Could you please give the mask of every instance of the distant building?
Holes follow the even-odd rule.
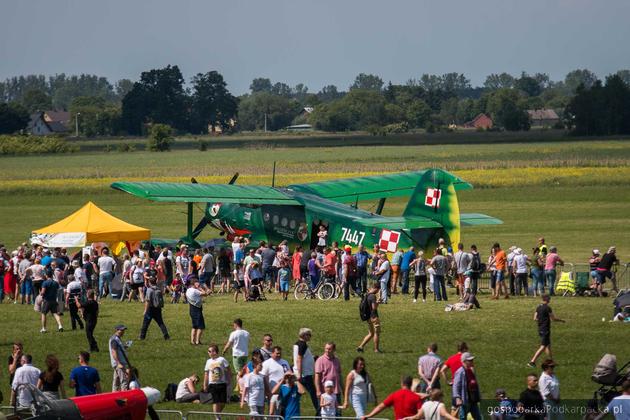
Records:
[[[464,124],[464,127],[469,128],[476,128],[489,129],[493,127],[493,122],[491,118],[485,114],[481,113],[476,116],[473,120],[469,121]]]
[[[38,112],[31,114],[31,119],[27,128],[28,132],[34,135],[47,135],[67,133],[70,129],[70,121],[71,117],[69,112],[65,111],[45,111],[41,112]]]
[[[538,109],[536,110],[527,110],[532,126],[543,127],[552,127],[560,122],[560,118],[557,114],[553,109]]]
[[[307,106],[303,108],[299,115],[301,117],[307,116],[311,114],[314,110],[314,107],[308,106]]]

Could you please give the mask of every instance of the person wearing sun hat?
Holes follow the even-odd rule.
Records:
[[[452,397],[459,412],[459,416],[460,420],[466,420],[469,413],[475,420],[482,419],[479,407],[479,403],[481,399],[480,389],[474,368],[474,362],[475,356],[468,352],[464,352],[461,356],[462,367],[457,370],[453,378]]]

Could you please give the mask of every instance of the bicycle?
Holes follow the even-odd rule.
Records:
[[[296,300],[313,299],[317,298],[321,300],[330,300],[335,294],[335,288],[331,282],[329,277],[322,275],[315,288],[311,288],[309,281],[302,282],[295,287],[294,296]]]

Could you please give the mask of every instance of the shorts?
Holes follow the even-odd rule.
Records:
[[[245,287],[245,284],[243,280],[240,280],[232,282],[232,286],[234,289],[239,290]]]
[[[496,270],[496,281],[499,282],[503,282],[505,279],[505,272],[503,271],[498,270],[497,272]]]
[[[202,308],[197,307],[193,305],[189,305],[189,313],[191,318],[192,324],[192,329],[205,329],[205,320],[204,320]]]
[[[213,404],[223,403],[227,403],[227,383],[209,383],[208,386],[208,393],[211,395]]]
[[[41,313],[45,315],[45,314],[50,313],[49,312],[54,314],[58,313],[58,302],[56,301],[51,301],[43,300],[41,307]]]
[[[550,335],[550,331],[539,331],[539,335],[541,340],[541,345],[544,346],[549,346],[551,343]]]
[[[288,292],[289,290],[289,281],[281,281],[280,284],[280,291],[283,292]]]
[[[133,281],[130,285],[131,289],[133,290],[137,290],[143,286],[144,286],[144,283],[133,283]]]
[[[237,373],[240,372],[247,363],[247,356],[233,356],[232,360],[234,368]]]
[[[204,272],[200,277],[200,283],[209,286],[212,278],[212,274],[207,272]]]
[[[377,333],[375,334],[380,334],[381,330],[380,318],[376,317],[372,317],[374,318],[371,318],[367,321],[368,323],[369,332],[372,334]]]

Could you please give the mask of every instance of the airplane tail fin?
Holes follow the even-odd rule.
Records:
[[[446,242],[454,246],[460,241],[460,215],[456,189],[463,189],[460,185],[464,182],[457,177],[445,171],[438,169],[432,169],[426,171],[418,183],[403,213],[403,217],[425,217],[442,225]]]

